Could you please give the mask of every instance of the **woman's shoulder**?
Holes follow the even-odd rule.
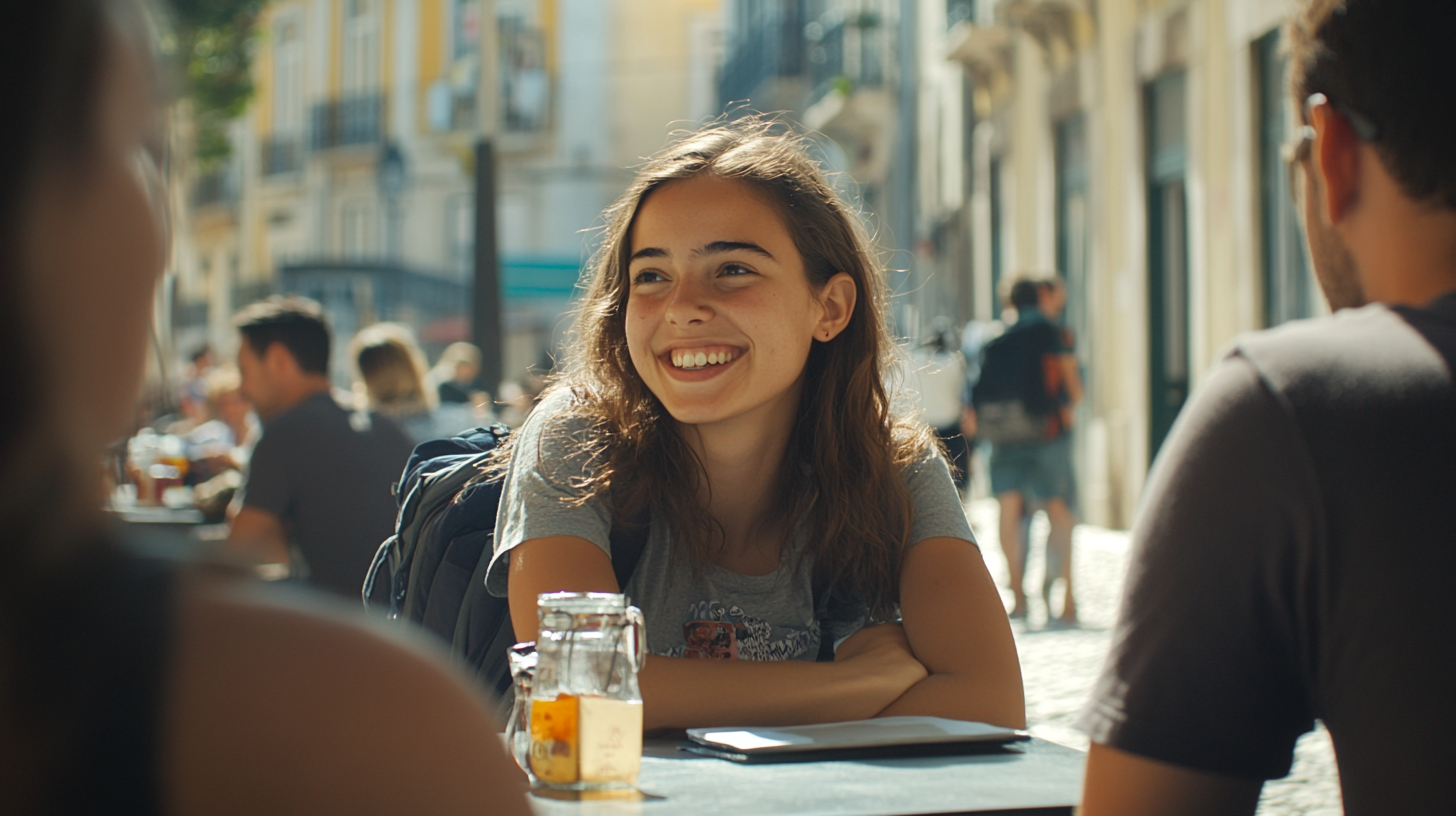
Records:
[[[269,597],[251,587],[204,577],[186,580],[181,596],[171,691],[166,764],[172,810],[180,812],[323,812],[359,808],[366,812],[471,812],[465,803],[489,801],[504,812],[524,812],[519,778],[508,767],[484,698],[419,645],[385,633],[323,601]],[[357,779],[396,779],[388,786],[357,785]],[[428,784],[408,782],[412,778],[433,780]]]

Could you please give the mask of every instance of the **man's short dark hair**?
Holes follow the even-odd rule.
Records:
[[[330,351],[330,332],[320,305],[311,299],[295,296],[274,296],[246,307],[236,315],[234,323],[254,353],[262,356],[273,343],[280,343],[290,352],[304,372],[312,374],[327,374]]]
[[[1042,271],[1020,271],[1007,284],[1006,299],[1011,306],[1018,309],[1035,308],[1039,305],[1039,295],[1043,289],[1060,285],[1060,279],[1056,274]]]
[[[1301,0],[1297,11],[1289,18],[1284,34],[1290,56],[1291,90],[1302,119],[1305,99],[1320,92],[1350,119],[1350,113],[1368,120],[1377,129],[1373,142],[1384,164],[1407,197],[1456,210],[1456,108],[1451,103],[1450,84],[1456,76],[1456,3],[1451,0]]]

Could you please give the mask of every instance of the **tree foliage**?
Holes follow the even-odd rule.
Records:
[[[191,100],[195,127],[195,156],[200,172],[216,170],[232,153],[227,131],[228,124],[244,112],[254,92],[251,68],[258,18],[269,0],[170,0],[175,34],[175,55],[183,76],[185,95]]]

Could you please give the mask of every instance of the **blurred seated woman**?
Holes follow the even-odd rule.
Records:
[[[0,357],[9,398],[0,405],[0,658],[0,812],[90,814],[527,813],[520,784],[499,744],[485,701],[420,648],[374,632],[362,621],[315,600],[274,597],[226,567],[180,564],[142,557],[100,511],[101,456],[108,443],[124,434],[143,375],[154,291],[167,256],[161,214],[162,102],[152,58],[152,26],[137,0],[49,0],[0,4],[0,104],[8,118],[0,140],[0,340],[9,353]]]
[[[431,439],[453,435],[470,427],[470,421],[459,413],[441,412],[436,394],[426,387],[426,370],[424,357],[408,328],[398,323],[376,323],[358,332],[351,343],[351,357],[355,363],[356,389],[364,407],[382,413],[395,421],[416,444]]]

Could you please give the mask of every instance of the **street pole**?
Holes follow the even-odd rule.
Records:
[[[502,353],[502,303],[496,229],[496,198],[494,149],[490,139],[482,137],[475,146],[475,217],[473,311],[472,329],[473,341],[481,350],[482,356],[477,385],[497,397],[503,376]]]
[[[494,0],[478,0],[477,82],[476,119],[478,134],[475,150],[474,283],[472,293],[472,340],[481,350],[481,367],[476,382],[478,387],[497,398],[504,377],[502,317],[503,310],[496,217],[497,184],[494,138],[499,130],[497,81],[498,49],[498,26]]]

